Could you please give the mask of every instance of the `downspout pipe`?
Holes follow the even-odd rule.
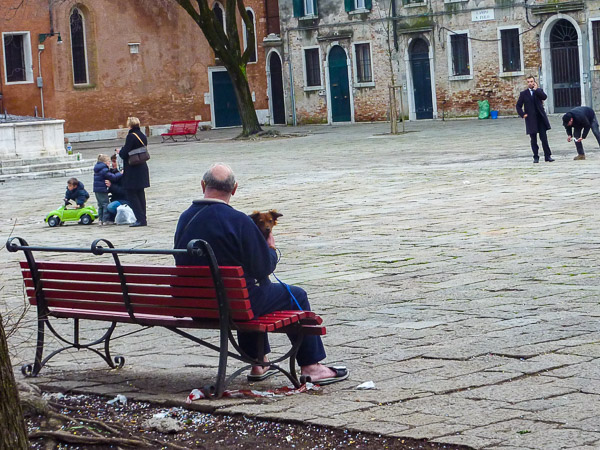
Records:
[[[293,121],[293,126],[297,126],[297,121],[295,101],[295,91],[293,73],[293,65],[292,61],[289,28],[286,30],[287,50],[287,57],[289,65],[290,92],[291,98],[292,117]]]
[[[38,76],[40,80],[43,80],[42,76],[41,55],[43,50],[39,48],[38,53]],[[41,110],[41,114],[42,118],[45,118],[44,103],[43,88],[43,84],[38,87],[40,88]]]

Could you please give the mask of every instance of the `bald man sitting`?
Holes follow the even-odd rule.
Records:
[[[233,172],[229,166],[217,162],[204,174],[201,184],[204,195],[203,199],[193,201],[192,205],[180,216],[175,235],[175,249],[185,249],[189,241],[196,239],[204,239],[212,247],[219,265],[241,266],[244,271],[252,309],[256,317],[280,310],[298,310],[286,287],[278,283],[272,284],[268,277],[275,269],[277,262],[277,256],[273,234],[266,240],[254,222],[245,214],[232,208],[229,203],[238,186]],[[309,377],[311,382],[321,385],[330,384],[347,379],[350,372],[344,367],[328,367],[320,363],[326,356],[323,344],[320,336],[306,335],[297,353],[297,361],[303,375]],[[267,334],[259,333],[238,332],[239,344],[243,351],[253,358],[258,358],[258,346],[261,340],[265,355],[271,352]],[[253,366],[247,378],[251,381],[262,381],[279,372],[266,366]],[[295,286],[288,286],[302,309],[311,310],[305,290]],[[205,261],[200,258],[182,254],[175,257],[177,265],[206,265]],[[265,356],[264,362],[269,362]]]

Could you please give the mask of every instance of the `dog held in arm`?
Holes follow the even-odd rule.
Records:
[[[273,209],[267,212],[263,213],[256,211],[252,211],[254,212],[248,216],[253,220],[260,230],[265,238],[266,240],[271,233],[274,226],[277,225],[277,219],[283,215],[275,210]]]

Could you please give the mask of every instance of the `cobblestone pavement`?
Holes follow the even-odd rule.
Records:
[[[232,205],[245,212],[275,208],[284,214],[274,232],[282,257],[277,272],[282,280],[303,286],[327,325],[328,363],[346,363],[351,371],[351,380],[323,388],[319,395],[303,395],[267,401],[242,400],[196,401],[195,407],[276,419],[286,419],[493,449],[600,448],[600,406],[599,205],[600,154],[593,138],[587,139],[588,160],[572,161],[575,152],[555,116],[549,138],[557,162],[533,164],[523,123],[515,118],[487,121],[426,121],[407,124],[408,134],[387,136],[388,124],[286,128],[283,132],[300,134],[292,138],[231,141],[238,129],[203,132],[201,142],[150,145],[152,187],[147,191],[149,228],[68,225],[54,230],[43,224],[44,214],[60,205],[66,180],[49,179],[12,182],[1,185],[0,237],[4,241],[10,234],[26,238],[32,244],[87,246],[98,236],[111,239],[117,247],[170,248],[177,217],[199,193],[201,175],[211,162],[225,161],[235,169],[240,185]],[[216,356],[165,330],[153,329],[116,340],[113,353],[127,357],[124,369],[108,372],[99,357],[85,352],[57,356],[36,381],[56,389],[73,389],[161,401],[183,400],[190,390],[211,381],[216,365]],[[17,267],[18,256],[1,251],[2,313],[10,319],[23,307],[22,285]],[[10,337],[15,367],[32,360],[34,347],[33,313],[29,312],[22,326]],[[99,142],[76,147],[91,161],[99,151],[110,152],[119,142]],[[271,389],[286,382],[278,376],[254,387]],[[374,380],[376,390],[360,391],[354,387],[365,381]],[[87,326],[86,334],[103,328],[95,322]],[[287,342],[275,338],[277,351]],[[82,179],[91,188],[91,173]],[[242,378],[233,387],[247,386]],[[122,335],[129,327],[118,326]]]

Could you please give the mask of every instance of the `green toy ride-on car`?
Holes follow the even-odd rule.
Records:
[[[45,220],[50,227],[56,227],[63,224],[68,221],[77,221],[84,225],[89,225],[99,216],[94,206],[84,206],[83,208],[75,209],[67,209],[67,206],[71,204],[68,200],[64,205],[56,210],[51,211],[46,217]]]

